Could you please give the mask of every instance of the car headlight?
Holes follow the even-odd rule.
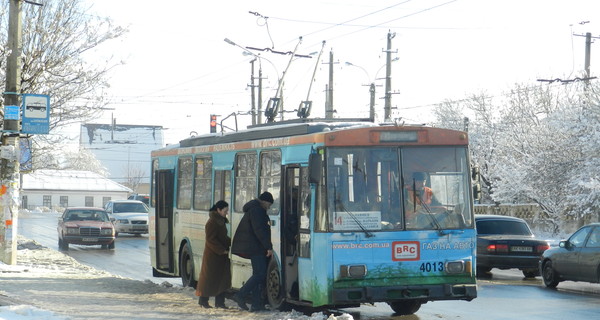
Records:
[[[118,219],[118,223],[127,224],[130,222],[126,219]]]
[[[103,228],[105,229],[101,229],[101,235],[112,235],[113,233],[113,229]]]
[[[75,235],[79,234],[79,228],[67,228],[67,234],[71,235]]]

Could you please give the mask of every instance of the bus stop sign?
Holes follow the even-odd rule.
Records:
[[[23,94],[22,99],[22,110],[23,114],[22,121],[22,127],[21,132],[31,134],[48,134],[49,132],[50,99],[48,95],[30,94]]]

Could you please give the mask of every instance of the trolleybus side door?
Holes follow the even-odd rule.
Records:
[[[172,242],[173,236],[173,197],[174,175],[173,170],[158,170],[155,172],[156,182],[156,188],[155,192],[156,196],[155,219],[156,249],[156,268],[170,273],[174,272],[174,262],[171,258],[173,254],[173,246]]]

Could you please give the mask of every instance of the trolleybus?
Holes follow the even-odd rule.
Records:
[[[243,215],[242,206],[265,191],[271,192],[276,200],[269,211],[274,255],[270,259],[265,294],[272,308],[283,308],[290,305],[342,307],[353,307],[364,303],[387,302],[397,314],[413,314],[423,303],[440,300],[473,300],[476,296],[475,260],[476,238],[473,216],[473,198],[467,134],[463,132],[429,127],[332,120],[301,119],[292,121],[252,126],[242,131],[191,137],[152,153],[150,229],[150,251],[154,276],[180,276],[185,286],[195,286],[201,265],[205,239],[204,226],[208,219],[208,210],[215,201],[224,200],[230,203],[229,232],[232,237]],[[251,261],[231,254],[232,288],[238,290],[251,275]],[[414,188],[420,183],[425,182],[427,192]],[[430,200],[422,200],[426,192]]]

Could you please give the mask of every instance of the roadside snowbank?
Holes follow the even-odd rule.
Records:
[[[226,304],[232,308],[228,310],[216,309],[200,309],[192,288],[177,287],[167,282],[157,284],[149,280],[140,281],[123,278],[81,264],[72,258],[54,250],[42,246],[31,240],[19,239],[18,265],[13,266],[0,263],[0,320],[30,319],[43,320],[68,320],[110,318],[120,320],[143,319],[208,319],[232,320],[242,318],[246,319],[287,320],[353,320],[352,316],[345,314],[337,317],[320,313],[315,313],[309,316],[296,311],[288,312],[268,312],[252,313],[235,308],[233,302],[226,299]]]

